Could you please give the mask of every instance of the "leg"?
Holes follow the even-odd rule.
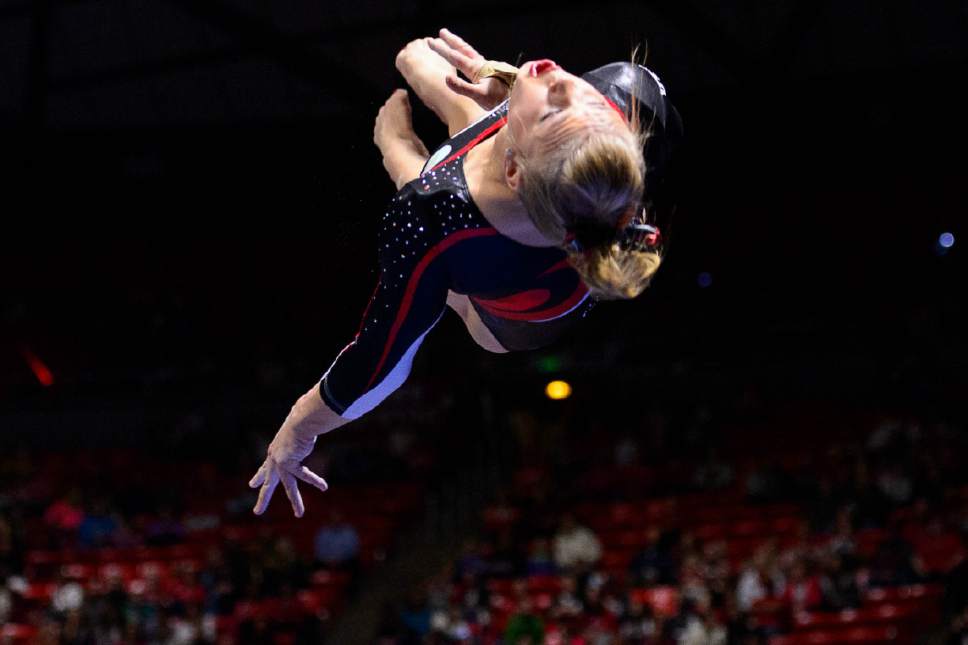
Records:
[[[508,352],[493,335],[477,314],[476,310],[472,307],[467,296],[448,291],[447,304],[460,315],[471,336],[480,347],[495,353],[504,353]]]

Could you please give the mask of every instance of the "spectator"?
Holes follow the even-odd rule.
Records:
[[[158,546],[162,546],[176,544],[182,541],[185,535],[185,529],[181,521],[174,517],[172,510],[169,506],[163,506],[159,511],[158,516],[149,521],[145,528],[145,543],[149,545]]]
[[[532,541],[526,565],[526,573],[528,576],[541,575],[553,575],[557,574],[557,567],[551,555],[550,550],[549,541],[543,537],[538,537]]]
[[[265,595],[272,596],[278,595],[284,587],[302,587],[308,583],[308,568],[305,562],[298,555],[290,539],[282,536],[273,541],[264,561],[264,568],[263,591]]]
[[[568,620],[581,615],[584,610],[584,604],[580,598],[577,578],[572,575],[564,575],[560,578],[562,587],[556,598],[551,610],[552,617],[556,620]]]
[[[678,645],[725,645],[727,641],[727,632],[724,626],[718,623],[711,612],[704,611],[691,614],[687,620],[685,626],[678,640]]]
[[[615,443],[614,454],[614,462],[616,466],[620,467],[630,466],[639,463],[639,442],[634,434],[627,432]]]
[[[744,568],[739,577],[736,592],[737,608],[743,612],[749,612],[758,601],[779,595],[779,591],[784,588],[784,580],[776,561],[775,547],[769,543],[757,549],[749,565]]]
[[[485,559],[480,541],[475,537],[470,537],[463,543],[461,555],[459,556],[455,565],[455,578],[463,580],[470,575],[474,580],[486,572],[488,566],[486,558]]]
[[[609,645],[613,642],[612,635],[618,628],[618,617],[620,611],[613,612],[608,608],[607,599],[604,594],[602,584],[594,584],[590,582],[586,586],[584,592],[584,601],[585,609],[582,619],[583,626],[582,635],[590,645]]]
[[[923,567],[909,542],[895,529],[885,541],[880,544],[871,564],[870,571],[870,586],[890,586],[914,584],[921,581],[923,577]]]
[[[83,586],[76,581],[65,579],[60,573],[56,582],[56,586],[51,599],[51,606],[57,612],[64,615],[73,610],[80,610],[83,604],[85,596]]]
[[[317,563],[327,567],[353,570],[357,570],[359,566],[359,560],[360,542],[358,533],[352,525],[345,521],[342,514],[339,510],[335,509],[330,512],[330,522],[319,529],[314,539],[314,553]]]
[[[649,526],[645,537],[646,547],[634,556],[629,566],[630,579],[635,586],[646,586],[676,584],[676,563],[669,550],[668,540],[664,540],[659,528],[655,526]]]
[[[463,642],[468,640],[472,637],[472,632],[469,624],[461,615],[459,608],[455,607],[449,607],[449,608],[435,612],[431,620],[431,626],[433,630],[442,634],[452,641],[459,642]]]
[[[693,475],[693,485],[700,490],[716,490],[724,488],[733,482],[735,474],[731,465],[720,458],[714,446],[707,446],[705,462],[697,468]]]
[[[426,599],[420,589],[412,589],[407,600],[405,608],[401,612],[400,617],[404,625],[406,630],[410,636],[416,637],[417,642],[422,642],[424,637],[430,630],[430,613],[425,601]]]
[[[833,553],[843,556],[852,556],[856,551],[856,542],[850,510],[850,506],[845,506],[838,509],[835,522],[834,533],[827,545],[827,550]]]
[[[498,535],[496,544],[489,560],[488,573],[493,576],[500,577],[514,577],[522,574],[525,569],[525,562],[512,533],[510,527],[505,527]]]
[[[824,574],[820,579],[825,608],[831,611],[838,611],[850,608],[857,608],[861,605],[860,593],[857,583],[857,573],[851,557],[841,555],[835,552],[827,553],[823,561]]]
[[[789,578],[781,598],[795,611],[802,611],[816,609],[823,603],[823,597],[819,577],[814,574],[808,574],[807,564],[804,558],[797,558],[791,566]]]
[[[559,529],[554,538],[554,560],[559,568],[566,571],[584,572],[592,565],[600,560],[602,553],[601,543],[591,530],[577,523],[573,514],[565,512]]]
[[[104,498],[98,498],[93,504],[91,510],[83,519],[77,528],[77,537],[78,545],[83,548],[95,548],[113,545],[115,536],[118,530],[118,523],[113,513],[109,510],[107,502]]]
[[[532,602],[527,595],[522,595],[519,600],[516,613],[511,616],[506,626],[504,640],[507,645],[542,645],[544,641],[544,624],[540,617],[533,612]]]
[[[53,502],[46,510],[44,516],[44,522],[51,529],[54,547],[63,547],[72,545],[78,530],[84,518],[84,514],[81,504],[80,494],[77,488],[72,488],[67,495]]]
[[[618,631],[619,641],[625,645],[646,645],[652,642],[656,635],[656,620],[651,606],[644,603],[635,595],[630,595],[626,608],[619,620]]]

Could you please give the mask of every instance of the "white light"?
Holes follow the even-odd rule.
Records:
[[[954,244],[955,240],[954,235],[948,232],[940,234],[938,242],[941,247],[946,249],[951,248]]]

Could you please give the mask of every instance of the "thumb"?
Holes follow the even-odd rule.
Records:
[[[452,75],[448,75],[445,80],[449,88],[459,94],[476,100],[485,96],[485,92],[480,85],[471,83]]]

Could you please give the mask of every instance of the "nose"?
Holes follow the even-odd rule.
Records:
[[[567,77],[561,77],[552,81],[548,88],[549,96],[549,100],[553,105],[564,107],[570,104],[574,96],[575,88],[575,84],[573,80]]]

